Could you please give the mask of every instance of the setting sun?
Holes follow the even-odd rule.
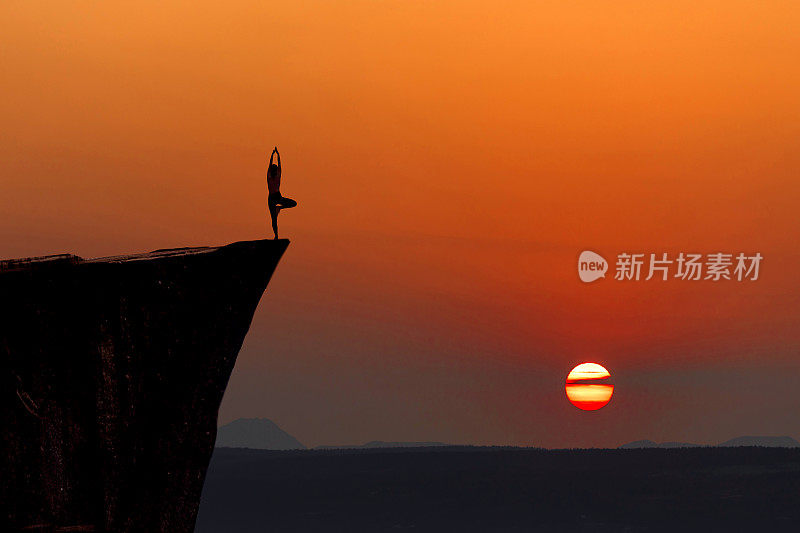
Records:
[[[571,370],[567,377],[565,387],[566,395],[572,404],[582,410],[597,410],[605,406],[610,400],[613,394],[614,386],[605,382],[611,377],[607,369],[597,363],[581,363]]]

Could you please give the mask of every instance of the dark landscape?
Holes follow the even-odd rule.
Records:
[[[439,447],[421,448],[274,451],[228,448],[216,448],[208,471],[196,528],[197,533],[284,531],[656,531],[796,531],[800,517],[800,448],[726,447],[610,450],[606,449],[550,450],[523,448]]]

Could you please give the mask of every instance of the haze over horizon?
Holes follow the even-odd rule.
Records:
[[[612,446],[644,438],[660,441],[719,442],[738,435],[788,435],[800,439],[798,376],[800,233],[796,212],[800,200],[799,5],[787,2],[692,2],[620,3],[501,2],[491,11],[478,1],[264,3],[238,0],[221,5],[209,1],[126,4],[7,2],[0,6],[3,65],[0,144],[0,245],[3,259],[68,252],[87,257],[270,237],[264,168],[272,146],[278,145],[283,159],[283,192],[300,203],[280,217],[281,234],[292,241],[259,307],[227,391],[219,423],[243,417],[268,417],[308,446],[372,440],[524,445],[555,447]],[[758,282],[600,282],[581,284],[574,265],[581,250],[594,250],[610,259],[618,252],[759,252],[765,257]],[[608,368],[616,391],[609,405],[593,413],[576,410],[564,396],[564,379],[573,365],[594,360]]]

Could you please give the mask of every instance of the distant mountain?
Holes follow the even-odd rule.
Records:
[[[677,442],[667,442],[659,443],[649,440],[640,440],[624,444],[618,447],[622,449],[658,448],[688,448],[699,447],[703,445],[693,443]]]
[[[631,442],[619,446],[619,449],[630,449],[651,448],[655,448],[659,447],[659,443],[649,440],[639,440]]]
[[[707,446],[714,447],[760,446],[761,447],[785,447],[789,448],[800,447],[800,442],[788,436],[741,436],[729,440],[716,445],[704,445],[692,443],[676,442],[667,442],[659,443],[649,440],[641,440],[635,441],[621,445],[618,449],[664,448],[686,448]]]
[[[218,431],[215,447],[249,448],[254,449],[276,450],[305,449],[307,448],[294,437],[284,431],[269,419],[261,418],[242,418],[220,427]]]
[[[387,448],[405,448],[428,447],[435,447],[450,446],[452,445],[440,442],[397,442],[375,441],[371,441],[360,445],[332,445],[318,446],[314,449],[364,449]]]
[[[785,447],[789,448],[800,447],[800,442],[788,436],[740,436],[721,443],[717,446],[724,447],[750,446],[771,447]]]

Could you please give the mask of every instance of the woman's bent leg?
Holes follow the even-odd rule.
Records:
[[[294,200],[290,198],[285,197],[281,197],[279,205],[283,208],[292,208],[297,206],[297,202]]]

